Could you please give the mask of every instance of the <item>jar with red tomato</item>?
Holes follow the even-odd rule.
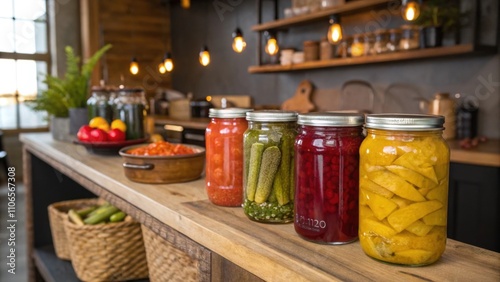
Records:
[[[324,244],[343,244],[355,241],[358,236],[359,160],[359,147],[363,140],[362,127],[365,118],[362,114],[348,113],[310,113],[298,115],[299,132],[295,144],[296,171],[295,212],[294,229],[301,237],[307,240]]]
[[[209,200],[215,205],[232,207],[241,206],[243,197],[243,136],[248,126],[245,116],[250,109],[234,108],[217,109],[213,108],[209,110],[209,116],[211,120],[206,130],[206,189]]]

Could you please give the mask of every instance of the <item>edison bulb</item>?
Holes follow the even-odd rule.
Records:
[[[406,5],[403,6],[402,11],[402,17],[407,21],[413,21],[419,17],[420,13],[420,9],[419,4],[413,1],[409,1]]]
[[[342,28],[339,23],[334,23],[332,24],[331,24],[328,30],[327,38],[331,44],[335,44],[339,43],[342,39],[343,37]]]
[[[209,49],[205,49],[201,51],[199,55],[199,61],[201,65],[206,66],[210,63],[210,54],[208,50]]]
[[[272,37],[268,39],[265,48],[265,52],[270,55],[275,55],[278,53],[279,49],[279,47],[276,38]]]
[[[163,62],[158,65],[158,69],[161,74],[163,74],[167,71],[165,66]]]
[[[168,58],[164,60],[164,66],[167,72],[171,72],[173,70],[174,66],[173,62],[171,58]]]
[[[139,65],[136,59],[135,58],[131,61],[130,65],[130,69],[129,69],[131,74],[135,75],[138,74],[139,70]]]
[[[246,48],[246,42],[245,42],[243,37],[241,36],[237,36],[233,38],[233,40],[232,47],[235,52],[240,53]]]

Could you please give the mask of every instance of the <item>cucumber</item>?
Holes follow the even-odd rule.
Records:
[[[259,172],[261,166],[262,156],[264,149],[264,144],[260,143],[253,143],[250,150],[250,155],[248,163],[249,168],[246,188],[246,198],[252,201],[254,200],[258,182],[258,178]]]
[[[97,209],[97,206],[90,206],[85,208],[77,210],[76,212],[80,217],[84,218],[90,214],[92,212]]]
[[[107,207],[112,206],[107,202],[99,206],[87,215],[87,217],[90,217],[96,215],[94,214],[98,214],[106,210]]]
[[[113,206],[107,206],[102,209],[101,212],[95,214],[86,218],[84,221],[85,224],[89,224],[91,225],[96,224],[107,221],[110,217],[112,215],[120,211],[119,209]]]
[[[280,164],[281,158],[281,154],[280,149],[276,146],[270,146],[263,151],[262,158],[259,173],[258,181],[254,201],[258,204],[265,202],[268,198],[271,192],[275,176],[278,170]]]
[[[75,210],[71,209],[68,211],[68,215],[71,221],[77,225],[82,226],[84,225],[84,222],[83,222],[81,217],[80,216]]]
[[[119,212],[112,214],[109,219],[110,222],[119,222],[124,220],[124,218],[128,215],[122,211],[119,211]]]

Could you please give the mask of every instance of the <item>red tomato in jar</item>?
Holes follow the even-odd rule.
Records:
[[[117,128],[113,129],[112,129],[107,133],[108,135],[108,140],[112,142],[120,142],[125,141],[126,137],[125,133],[119,129]]]
[[[88,125],[82,125],[77,133],[77,138],[81,141],[87,142],[90,141],[91,137],[90,136],[90,132],[94,129]]]
[[[104,130],[96,128],[95,128],[91,130],[90,135],[90,140],[88,141],[95,142],[104,142],[108,140],[108,135]]]

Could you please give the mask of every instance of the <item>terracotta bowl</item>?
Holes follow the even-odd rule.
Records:
[[[123,164],[125,175],[128,179],[135,182],[155,184],[177,183],[191,181],[199,178],[203,172],[205,163],[205,149],[199,146],[183,144],[194,149],[196,153],[192,154],[173,156],[143,156],[133,155],[126,153],[128,150],[149,145],[147,144],[141,144],[122,148],[119,152],[125,162]]]

